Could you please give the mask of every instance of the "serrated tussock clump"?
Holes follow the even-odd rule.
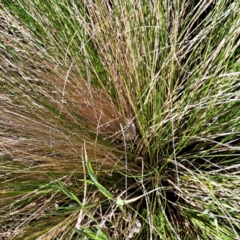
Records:
[[[238,1],[188,1],[108,1],[71,1],[3,0],[0,4],[0,213],[0,239],[190,239],[238,239],[240,235],[240,146],[240,5]]]

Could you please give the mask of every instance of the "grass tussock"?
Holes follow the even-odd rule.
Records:
[[[240,5],[238,1],[135,1],[54,1],[21,0],[17,1],[3,0],[0,4],[0,167],[0,239],[187,239],[238,239],[240,235],[240,173],[240,38]]]

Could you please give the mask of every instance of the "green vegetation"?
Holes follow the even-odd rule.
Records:
[[[198,239],[231,240],[240,238],[240,39],[240,4],[238,0],[227,1],[219,0],[134,1],[100,0],[93,1],[55,0],[44,1],[36,0],[2,0],[0,4],[0,196],[0,239],[102,239],[172,239],[187,240]]]

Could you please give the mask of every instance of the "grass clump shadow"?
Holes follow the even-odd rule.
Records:
[[[240,51],[240,6],[238,1],[135,1],[54,1],[13,1],[3,0],[0,4],[0,62],[0,187],[1,191],[0,208],[0,238],[7,239],[187,239],[238,239],[240,235],[240,187],[239,163],[240,151]]]

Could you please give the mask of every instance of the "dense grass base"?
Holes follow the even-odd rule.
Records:
[[[0,239],[190,239],[240,239],[240,234],[240,86],[240,1],[188,1],[107,1],[74,1],[3,0],[0,4],[0,191]]]

